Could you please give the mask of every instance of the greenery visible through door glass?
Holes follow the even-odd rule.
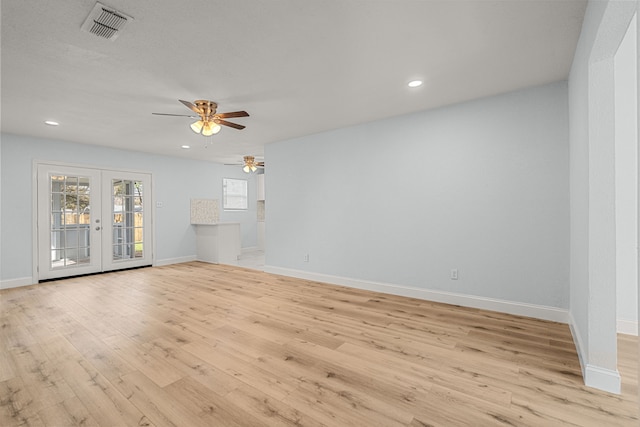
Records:
[[[115,179],[112,181],[113,237],[112,250],[113,260],[125,260],[133,258],[142,258],[144,253],[143,230],[143,186],[141,181],[123,180]]]

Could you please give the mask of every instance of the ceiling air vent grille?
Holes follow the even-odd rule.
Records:
[[[81,27],[82,30],[103,38],[114,40],[118,37],[120,31],[131,18],[123,13],[105,6],[98,2],[93,9]]]

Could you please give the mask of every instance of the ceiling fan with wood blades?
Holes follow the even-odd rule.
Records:
[[[245,111],[239,111],[224,113],[217,113],[217,103],[206,100],[197,100],[193,103],[182,100],[178,100],[198,116],[189,115],[162,113],[151,113],[157,115],[173,116],[188,117],[197,120],[189,126],[193,131],[204,136],[210,136],[218,133],[221,129],[221,125],[231,127],[235,129],[242,130],[246,126],[224,120],[230,118],[248,117],[250,115]]]
[[[246,173],[254,172],[259,168],[264,168],[264,161],[260,162],[256,161],[254,156],[246,155],[248,156],[244,156],[243,160],[244,164],[243,167],[243,171]]]
[[[229,163],[225,163],[225,165],[232,166],[242,166],[243,171],[247,173],[254,172],[258,169],[264,169],[265,165],[265,161],[256,161],[255,156],[247,155],[243,157],[243,162]]]

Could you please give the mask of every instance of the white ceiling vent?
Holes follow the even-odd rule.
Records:
[[[131,18],[125,14],[108,7],[98,2],[94,7],[89,15],[81,27],[82,30],[93,34],[99,37],[114,40],[118,37],[119,33]]]

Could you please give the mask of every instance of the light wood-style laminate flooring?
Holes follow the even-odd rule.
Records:
[[[0,292],[0,426],[410,426],[544,426],[565,425],[594,426],[637,425],[636,380],[636,337],[620,337],[620,369],[625,379],[622,396],[585,388],[568,325],[311,282],[237,267],[194,262],[75,278]]]

